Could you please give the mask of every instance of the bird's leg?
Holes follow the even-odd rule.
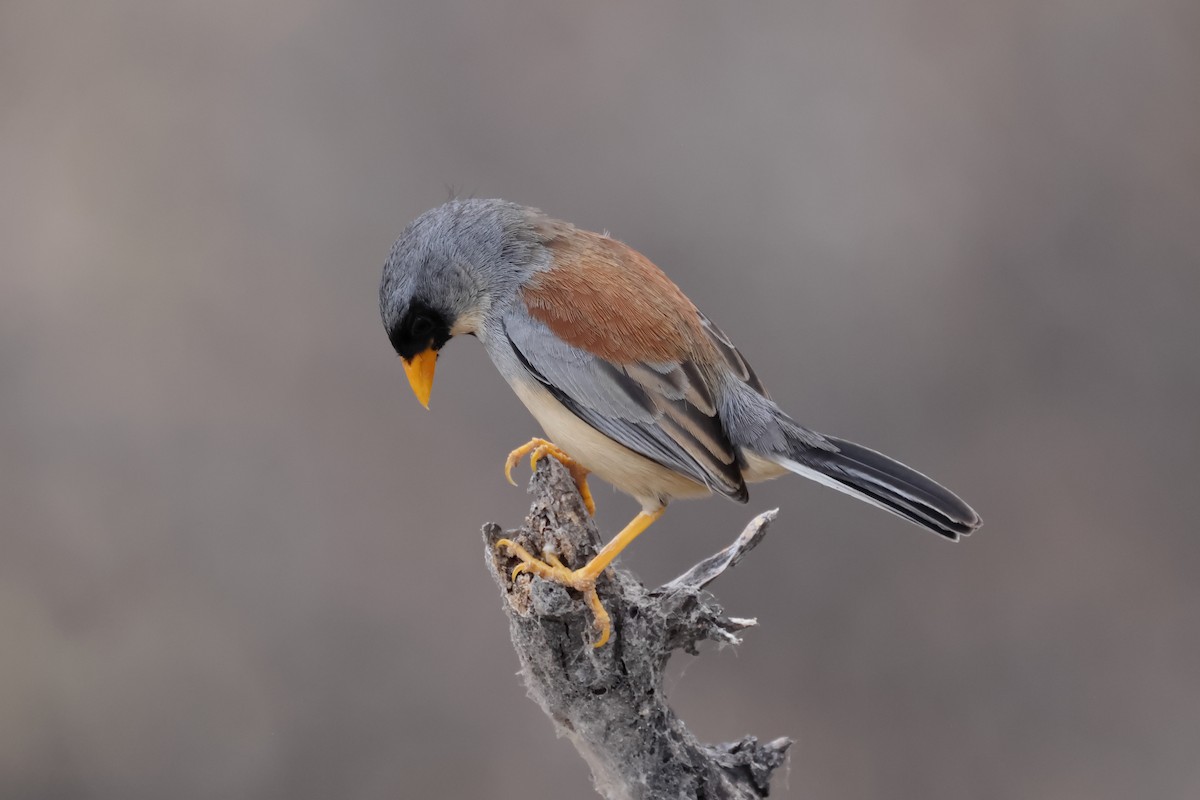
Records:
[[[593,647],[600,647],[607,643],[611,633],[611,621],[599,598],[595,588],[596,580],[617,555],[664,513],[666,507],[650,512],[641,512],[594,557],[585,566],[573,571],[569,569],[552,553],[543,553],[544,560],[538,559],[522,547],[508,539],[501,539],[496,542],[496,547],[505,549],[509,556],[519,559],[521,563],[514,568],[511,574],[512,581],[523,572],[528,572],[549,581],[583,592],[585,600],[592,610],[598,635]]]
[[[508,481],[515,486],[516,484],[511,475],[512,469],[523,456],[531,454],[530,469],[536,469],[537,462],[547,455],[553,456],[566,467],[575,483],[589,515],[594,516],[595,506],[587,480],[590,471],[551,442],[538,438],[534,438],[525,444],[512,451],[505,462],[505,475]]]

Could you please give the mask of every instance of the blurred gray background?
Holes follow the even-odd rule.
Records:
[[[0,790],[3,798],[553,798],[593,796],[584,764],[522,692],[495,588],[484,571],[480,523],[519,524],[528,498],[501,478],[503,456],[537,429],[471,339],[445,350],[429,413],[417,406],[378,319],[376,291],[383,258],[404,223],[454,193],[507,197],[625,240],[659,263],[741,346],[778,400],[804,423],[892,453],[953,486],[984,514],[984,531],[957,546],[798,478],[755,488],[748,508],[718,499],[678,504],[623,559],[648,581],[663,581],[728,541],[754,512],[780,506],[781,518],[761,549],[715,587],[729,612],[761,619],[742,647],[676,663],[671,699],[702,738],[794,735],[799,741],[773,796],[784,798],[1187,798],[1200,796],[1200,549],[1195,498],[1200,489],[1200,6],[1192,0],[689,2],[7,2],[0,9]],[[635,512],[634,502],[597,484],[601,526],[612,531]]]

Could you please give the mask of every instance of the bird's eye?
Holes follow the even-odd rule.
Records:
[[[431,336],[434,328],[434,323],[429,317],[422,315],[416,315],[413,319],[410,325],[410,331],[412,336],[416,338],[422,338]]]

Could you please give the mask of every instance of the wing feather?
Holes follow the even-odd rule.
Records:
[[[736,377],[764,396],[769,397],[763,385],[749,364],[734,345],[728,336],[701,312],[697,311],[699,315],[701,327],[708,338],[731,369]]]
[[[693,362],[616,364],[564,342],[540,321],[515,312],[505,319],[505,333],[523,367],[577,417],[624,446],[668,468],[688,476],[728,496],[744,501],[748,497],[737,454],[721,423],[715,400],[697,366]]]

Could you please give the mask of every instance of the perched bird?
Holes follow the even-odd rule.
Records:
[[[732,342],[645,256],[609,236],[582,230],[534,209],[501,200],[452,200],[417,217],[396,240],[384,267],[380,291],[381,317],[418,400],[427,408],[439,351],[453,335],[472,334],[481,341],[497,369],[542,427],[548,439],[535,439],[510,453],[505,475],[523,455],[557,457],[571,472],[590,513],[595,510],[586,480],[591,472],[640,501],[643,510],[586,565],[572,572],[549,553],[539,558],[506,539],[497,544],[520,561],[513,576],[524,570],[583,592],[596,617],[597,647],[609,639],[610,621],[595,593],[595,580],[623,548],[661,516],[671,499],[719,494],[745,503],[748,484],[793,472],[846,493],[955,541],[980,527],[981,519],[961,498],[919,472],[866,447],[805,428],[778,407]]]

